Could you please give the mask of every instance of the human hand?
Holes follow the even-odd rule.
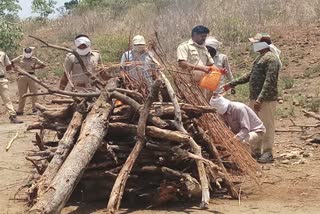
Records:
[[[258,112],[261,110],[261,104],[263,104],[259,101],[255,101],[254,105],[254,109],[257,113]]]
[[[226,91],[227,91],[231,89],[232,88],[228,82],[227,84],[226,84],[222,86],[225,92]]]

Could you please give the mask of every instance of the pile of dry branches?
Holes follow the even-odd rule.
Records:
[[[210,199],[210,194],[228,194],[233,198],[238,198],[238,192],[233,178],[239,175],[249,175],[255,179],[256,166],[248,151],[240,142],[236,141],[228,128],[223,125],[215,115],[215,110],[202,101],[202,97],[197,87],[193,88],[184,76],[174,77],[180,80],[173,88],[161,69],[156,69],[158,75],[146,97],[145,87],[142,92],[138,85],[134,86],[128,83],[123,75],[110,79],[106,82],[96,81],[102,91],[91,93],[82,93],[61,91],[52,89],[20,69],[21,73],[28,76],[48,90],[47,94],[61,94],[74,99],[51,100],[55,103],[60,103],[59,107],[51,108],[37,104],[42,113],[39,122],[29,126],[27,130],[39,130],[35,142],[39,150],[28,154],[27,159],[35,165],[36,172],[26,187],[30,208],[29,213],[59,213],[73,194],[78,196],[81,191],[82,200],[107,200],[107,209],[108,213],[114,213],[119,209],[122,198],[128,203],[135,204],[143,202],[146,206],[157,206],[169,201],[193,199],[201,199],[200,207],[206,207]],[[46,139],[47,130],[55,132],[59,140],[53,142]],[[169,102],[163,102],[165,95],[160,96],[159,91],[165,89]],[[176,91],[183,98],[184,102],[178,102]]]

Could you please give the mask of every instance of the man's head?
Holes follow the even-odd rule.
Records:
[[[78,34],[80,35],[76,36],[74,42],[77,49],[76,50],[79,54],[80,55],[84,56],[85,55],[89,54],[91,50],[91,42],[88,36],[84,34]]]
[[[207,27],[201,25],[197,25],[199,26],[195,26],[192,30],[191,35],[193,41],[199,45],[204,45],[206,39],[208,34],[209,34],[210,31],[209,30]]]
[[[208,50],[211,56],[214,57],[217,53],[220,47],[221,43],[222,42],[219,42],[215,37],[209,36],[211,37],[207,37],[205,43],[206,47]]]
[[[258,52],[262,53],[265,52],[270,51],[270,49],[269,45],[273,44],[272,43],[270,35],[266,33],[257,33],[253,38],[249,38],[249,40],[253,45],[254,52]]]
[[[214,107],[215,109],[216,107],[217,113],[222,115],[226,113],[228,108],[231,101],[230,101],[222,96],[218,95],[219,96],[213,96],[210,100],[210,105]]]
[[[27,47],[23,49],[23,56],[26,58],[31,58],[33,53],[32,52],[32,48],[31,47]]]
[[[137,35],[133,37],[132,42],[133,46],[133,50],[138,53],[144,52],[145,50],[146,42],[144,37],[140,35]]]

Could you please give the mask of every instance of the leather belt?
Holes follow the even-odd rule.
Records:
[[[0,75],[0,78],[5,78],[5,75]]]

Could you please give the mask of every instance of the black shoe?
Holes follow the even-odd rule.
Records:
[[[261,157],[261,153],[251,153],[252,158],[256,160],[257,160]]]
[[[17,115],[11,115],[10,117],[9,115],[10,122],[12,123],[19,124],[24,122],[20,120],[15,116]]]
[[[21,112],[16,112],[17,117],[18,116],[21,116],[25,113]]]
[[[266,152],[264,153],[263,153],[259,159],[257,161],[260,163],[271,163],[273,160],[273,156],[272,152]]]
[[[38,114],[38,110],[33,108],[32,111],[33,116],[34,115]]]

